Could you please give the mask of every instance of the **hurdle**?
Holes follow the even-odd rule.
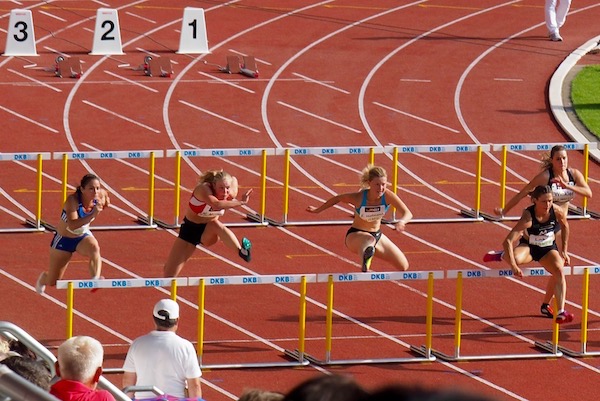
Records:
[[[328,287],[327,296],[326,327],[326,340],[325,359],[321,360],[306,353],[306,357],[310,362],[320,366],[333,365],[401,363],[409,363],[428,362],[437,360],[431,349],[432,339],[433,305],[433,285],[434,279],[441,279],[445,276],[443,271],[412,271],[410,272],[382,272],[323,274],[317,274],[317,282],[326,283]],[[406,346],[408,351],[415,352],[423,356],[410,357],[371,358],[359,359],[332,359],[334,296],[334,282],[349,283],[383,281],[414,281],[417,280],[428,280],[428,285],[426,309],[426,344],[422,349],[406,344],[378,330],[377,333],[401,345]],[[290,354],[297,356],[297,352]]]
[[[279,156],[284,156],[284,176],[283,215],[282,220],[276,220],[271,218],[267,218],[268,223],[277,226],[296,225],[300,226],[315,225],[333,225],[337,224],[344,225],[351,224],[353,220],[331,220],[309,221],[288,221],[289,208],[290,174],[290,161],[291,156],[306,156],[310,155],[317,156],[346,155],[369,155],[369,164],[374,164],[374,155],[384,153],[385,148],[381,147],[357,147],[309,147],[285,148],[280,148],[275,150],[275,154]]]
[[[162,221],[156,221],[157,224],[166,228],[174,228],[179,227],[181,192],[181,158],[202,157],[230,157],[235,156],[254,157],[261,156],[260,212],[258,214],[252,213],[248,213],[246,217],[249,221],[246,222],[230,223],[225,224],[229,227],[243,227],[266,226],[268,223],[265,218],[266,202],[266,185],[267,163],[267,156],[276,154],[274,149],[248,148],[211,149],[197,149],[169,150],[166,151],[166,158],[175,158],[175,176],[174,199],[174,220],[173,224],[169,224]]]
[[[442,360],[452,362],[467,361],[490,360],[538,359],[545,359],[559,357],[564,354],[558,349],[558,324],[553,321],[553,328],[552,343],[550,348],[540,347],[539,342],[534,342],[535,348],[541,348],[549,353],[496,354],[480,355],[461,355],[461,341],[462,311],[463,279],[473,279],[489,277],[495,277],[500,278],[513,277],[513,273],[511,269],[501,269],[497,270],[452,270],[447,272],[446,278],[452,279],[456,279],[456,297],[455,320],[454,349],[454,355],[446,354],[434,349],[432,353]],[[538,277],[551,275],[543,268],[526,268],[522,269],[524,277]],[[505,333],[509,334],[508,330],[500,326],[499,330]],[[565,269],[565,273],[568,273],[568,269]]]
[[[74,294],[74,290],[88,290],[126,288],[147,288],[170,287],[171,291],[171,299],[176,300],[177,286],[187,286],[189,279],[180,277],[181,278],[130,278],[108,279],[66,280],[58,280],[56,284],[57,289],[67,289],[66,300],[66,339],[73,337]]]
[[[8,228],[0,228],[0,233],[38,232],[46,230],[42,222],[42,195],[43,191],[42,187],[43,167],[43,160],[51,160],[51,152],[41,152],[39,153],[0,153],[0,161],[36,161],[36,203],[35,220],[25,218],[24,223],[30,227]],[[16,217],[20,216],[14,215]]]
[[[80,152],[53,152],[53,158],[57,160],[61,158],[63,165],[62,184],[63,202],[66,201],[68,188],[68,164],[69,160],[106,160],[129,159],[149,159],[149,199],[148,212],[147,216],[138,216],[137,220],[139,224],[133,225],[116,225],[94,226],[90,228],[93,230],[127,230],[156,228],[158,227],[154,220],[155,186],[155,157],[163,157],[164,153],[162,150],[131,150],[129,151],[102,151]]]
[[[504,208],[506,201],[506,175],[507,169],[508,151],[516,152],[533,151],[550,151],[554,145],[562,145],[568,150],[582,150],[584,158],[583,174],[586,182],[588,181],[589,167],[589,143],[515,143],[513,144],[495,144],[491,146],[491,151],[497,151],[501,152],[501,166],[500,189],[500,207]],[[573,206],[569,208],[569,212],[568,219],[588,219],[591,217],[600,218],[600,214],[587,210],[588,197],[583,197],[583,205],[581,208]],[[485,219],[493,221],[517,221],[521,216],[497,216],[486,213],[480,213]]]
[[[450,144],[446,145],[416,145],[398,146],[394,145],[385,147],[387,153],[392,153],[393,155],[395,170],[398,170],[399,154],[430,153],[476,153],[475,196],[474,206],[471,210],[461,209],[460,214],[464,217],[448,218],[416,218],[411,220],[410,223],[447,223],[456,222],[475,221],[479,222],[484,220],[480,214],[481,198],[482,152],[490,150],[490,145],[456,144]],[[394,185],[397,186],[397,171],[396,171],[394,181]]]
[[[317,275],[313,274],[303,275],[268,275],[228,276],[198,277],[190,277],[188,280],[188,286],[198,286],[198,331],[197,352],[198,358],[201,368],[206,369],[226,369],[247,368],[286,367],[305,366],[309,364],[309,360],[305,358],[305,351],[306,303],[306,295],[307,283],[313,283],[317,281]],[[288,352],[284,350],[284,355],[292,358],[292,361],[284,362],[273,362],[222,364],[203,364],[204,346],[204,339],[205,293],[205,286],[212,286],[235,285],[263,285],[265,284],[280,285],[300,284],[300,299],[298,347],[298,352],[294,354]]]
[[[587,347],[588,343],[589,292],[590,274],[594,274],[595,275],[600,274],[600,266],[574,266],[572,274],[575,275],[583,275],[582,307],[581,323],[580,344],[580,351],[573,350],[563,346],[559,346],[559,349],[566,355],[573,357],[583,357],[600,356],[600,351],[588,351]],[[543,344],[543,347],[547,347],[549,344]]]

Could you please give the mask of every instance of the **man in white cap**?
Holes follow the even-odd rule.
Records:
[[[127,354],[124,365],[123,387],[134,386],[154,386],[169,396],[180,398],[201,398],[202,394],[200,381],[201,373],[196,353],[192,343],[176,334],[179,321],[179,305],[171,299],[162,299],[154,306],[153,313],[156,329],[149,333],[134,340]],[[149,392],[138,392],[135,393],[135,399],[154,398],[156,394]]]

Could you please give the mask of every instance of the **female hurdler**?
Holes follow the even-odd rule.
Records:
[[[381,221],[391,205],[396,209],[401,217],[395,224],[395,230],[404,231],[406,225],[412,218],[412,213],[396,194],[387,188],[387,175],[384,169],[380,167],[369,165],[363,171],[361,177],[361,190],[357,192],[345,193],[334,196],[318,207],[308,206],[306,210],[312,213],[318,213],[340,202],[345,202],[353,205],[355,209],[353,224],[347,232],[345,240],[346,247],[351,251],[361,256],[362,272],[369,271],[373,256],[380,258],[390,263],[398,270],[407,270],[409,266],[408,260],[402,251],[380,230]]]
[[[200,177],[198,185],[194,189],[188,205],[184,220],[180,228],[178,237],[173,245],[164,267],[164,277],[176,277],[194,252],[197,245],[201,244],[207,247],[213,245],[220,239],[224,242],[226,246],[237,251],[239,256],[247,262],[251,260],[250,248],[252,244],[247,238],[243,238],[241,244],[233,232],[218,219],[224,214],[225,210],[246,205],[252,189],[248,190],[240,200],[235,199],[238,192],[238,180],[223,170],[209,170]]]
[[[570,202],[576,194],[590,198],[592,197],[592,192],[583,175],[578,169],[568,167],[568,157],[566,148],[562,145],[555,145],[547,155],[541,161],[541,171],[534,177],[516,194],[507,202],[504,208],[497,207],[493,210],[497,215],[504,216],[513,208],[525,197],[531,193],[535,187],[548,185],[552,188],[553,200],[556,205],[560,206],[564,213],[568,216]],[[550,318],[554,318],[554,311],[550,304],[554,294],[554,287],[553,283],[549,282],[540,310],[541,314]],[[499,253],[491,252],[484,256],[484,262],[496,261],[500,261],[501,257]],[[560,240],[560,231],[557,236]]]
[[[531,195],[534,204],[524,209],[521,217],[505,239],[503,243],[504,251],[501,256],[511,267],[515,276],[522,277],[522,272],[519,266],[536,260],[552,275],[546,287],[553,290],[558,307],[558,312],[556,316],[556,322],[560,324],[573,321],[573,315],[565,310],[566,282],[562,269],[565,264],[570,264],[568,253],[569,226],[566,213],[561,207],[553,203],[552,189],[549,185],[535,187]],[[561,248],[559,252],[556,242],[556,233],[560,230],[562,231],[561,240]],[[513,243],[519,239],[518,243],[513,249]]]
[[[74,252],[89,257],[89,273],[93,279],[100,279],[102,261],[101,263],[100,248],[98,242],[90,230],[90,225],[103,209],[109,206],[110,200],[107,191],[101,188],[99,178],[93,174],[87,174],[81,180],[80,184],[75,193],[68,196],[63,206],[61,217],[51,244],[49,270],[41,273],[36,282],[36,291],[41,294],[45,291],[46,285],[55,286],[57,280],[61,279]]]

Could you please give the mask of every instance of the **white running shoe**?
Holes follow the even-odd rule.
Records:
[[[44,293],[45,291],[46,286],[42,284],[41,283],[42,279],[46,277],[46,272],[42,272],[39,276],[37,280],[35,285],[36,291],[40,295]]]

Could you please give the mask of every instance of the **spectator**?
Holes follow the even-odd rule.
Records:
[[[425,389],[417,387],[411,387],[400,385],[390,385],[377,390],[369,397],[369,401],[495,401],[495,399],[483,395],[468,393],[454,389],[432,389]]]
[[[50,393],[63,401],[115,401],[114,397],[107,390],[96,390],[97,384],[102,374],[103,352],[102,346],[98,340],[87,336],[77,336],[69,339],[59,346],[58,351],[58,360],[56,363],[56,374],[62,379],[51,386]]]
[[[368,393],[351,378],[346,376],[336,375],[321,375],[313,378],[299,384],[288,393],[284,397],[283,401],[362,401],[368,399]]]
[[[24,344],[21,341],[17,340],[12,340],[8,342],[9,346],[9,349],[14,353],[19,355],[20,356],[26,357],[32,359],[37,359],[37,355]]]
[[[277,392],[270,391],[257,389],[250,389],[245,391],[238,399],[238,401],[282,401],[284,397],[284,394]]]
[[[50,391],[50,385],[51,375],[50,370],[44,362],[21,356],[12,356],[5,359],[0,362],[22,377],[46,391]]]
[[[127,354],[124,365],[123,388],[131,386],[155,386],[168,396],[178,398],[202,398],[200,378],[202,375],[195,350],[192,343],[176,334],[179,322],[179,305],[171,299],[163,299],[156,303],[153,310],[153,314],[156,330],[134,340]],[[154,398],[155,394],[151,392],[137,391],[134,399]],[[133,395],[130,391],[129,396]]]

